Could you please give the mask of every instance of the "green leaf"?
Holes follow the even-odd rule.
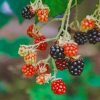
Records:
[[[84,66],[85,64],[83,72],[81,76],[84,78],[85,78],[89,75],[92,70],[94,64],[93,63],[91,59],[87,57],[85,57],[84,60]]]
[[[58,15],[63,14],[65,10],[68,3],[68,0],[56,0],[56,2],[53,0],[42,0],[43,2],[43,4],[47,4],[48,5],[50,9],[50,13],[49,16],[52,17],[56,17]],[[33,3],[35,0],[32,0]]]
[[[2,5],[4,1],[2,0],[0,0],[0,7]]]
[[[50,17],[55,17],[64,13],[65,11],[69,0],[56,0],[56,2],[53,0],[42,0],[43,2],[43,4],[47,4],[49,6],[50,10],[49,18]],[[78,3],[82,2],[84,0],[78,0]],[[31,0],[33,2],[36,0]],[[74,2],[73,1],[73,3],[74,3]]]
[[[19,47],[22,43],[24,45],[25,44],[26,45],[32,43],[31,39],[25,36],[21,37],[20,37],[12,41],[9,41],[4,38],[2,39],[0,39],[0,44],[1,42],[0,47],[0,53],[3,54],[7,54],[11,56],[12,57],[19,57],[18,52]]]
[[[34,85],[33,88],[31,88],[28,92],[30,99],[31,100],[66,100],[66,95],[62,95],[60,96],[55,94],[51,91],[50,84],[47,84],[43,85]]]
[[[7,92],[7,88],[6,84],[3,83],[5,82],[0,82],[0,93],[6,93]]]
[[[67,5],[68,4],[68,0],[56,0],[56,2],[53,0],[42,0],[43,2],[43,4],[47,4],[50,8],[50,12],[49,17],[55,17],[59,15],[64,13]],[[16,3],[15,0],[7,0],[8,4],[9,2],[10,7],[19,20],[20,23],[23,22],[23,18],[22,17],[21,12],[23,8],[24,7],[28,4],[30,3],[30,0],[18,0],[17,1]],[[35,0],[31,0],[32,2],[36,1]],[[80,1],[84,1],[82,0],[77,0]]]
[[[100,87],[100,75],[98,75],[94,73],[95,74],[90,74],[92,75],[88,76],[89,77],[85,79],[87,80],[84,80],[86,83],[87,84],[94,87]]]
[[[2,13],[0,13],[0,28],[1,28],[10,21],[12,17],[4,14]]]
[[[29,1],[31,0],[16,0],[18,1],[12,0],[7,0],[7,1],[10,6],[10,7],[19,20],[20,23],[24,22],[23,21],[22,14],[21,14],[23,7],[24,7],[31,2]]]
[[[39,17],[35,16],[35,23],[36,25],[39,21],[38,22],[38,18]]]

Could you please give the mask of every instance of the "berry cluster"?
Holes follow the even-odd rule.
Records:
[[[82,45],[88,42],[91,44],[95,44],[99,42],[100,42],[100,31],[97,27],[96,24],[96,20],[92,18],[90,17],[92,16],[90,16],[86,17],[86,18],[82,20],[81,25],[81,29],[83,30],[79,32],[75,32],[74,38],[75,42],[79,44],[80,45]],[[82,32],[83,31],[85,32]]]
[[[36,14],[38,16],[38,20],[41,22],[47,22],[48,20],[49,11],[50,11],[48,6],[46,6],[39,2],[35,3],[33,3],[29,5],[27,5],[27,6],[23,8],[22,12],[22,16],[26,19],[30,19],[34,17]]]
[[[66,42],[62,45],[64,46],[59,46],[59,44],[54,44],[56,45],[51,46],[50,51],[51,57],[55,60],[55,64],[57,69],[62,71],[63,70],[68,69],[70,73],[75,76],[79,76],[82,72],[82,71],[84,71],[79,69],[83,69],[84,65],[82,60],[80,61],[81,58],[79,56],[78,58],[76,57],[78,59],[74,59],[75,57],[76,55],[77,57],[78,51],[78,45],[74,42],[68,42],[64,41]],[[72,59],[71,59],[72,57],[74,61],[77,61],[74,63],[72,63]],[[79,67],[81,68],[78,68]],[[72,73],[73,71],[73,74]]]
[[[36,44],[39,43],[41,44],[38,45],[37,48],[39,50],[44,50],[42,51],[46,50],[48,45],[47,42],[43,42],[41,41],[45,41],[46,39],[46,37],[44,35],[40,34],[38,30],[37,29],[36,25],[34,24],[33,24],[29,26],[27,30],[27,34],[30,35],[28,36],[34,39],[34,43]],[[40,42],[42,42],[43,43],[41,43]]]
[[[21,70],[25,77],[29,78],[35,76],[36,76],[36,83],[41,85],[42,84],[48,83],[51,82],[51,90],[56,94],[60,95],[65,93],[67,89],[65,84],[62,79],[56,77],[57,70],[58,70],[62,71],[67,69],[71,75],[75,76],[79,76],[82,74],[84,67],[84,62],[82,58],[78,54],[78,45],[81,45],[86,43],[87,42],[92,43],[90,44],[95,44],[98,42],[100,42],[100,31],[97,26],[96,22],[97,22],[93,17],[89,16],[82,20],[81,25],[81,30],[77,32],[75,32],[74,37],[74,41],[73,41],[71,36],[68,31],[68,27],[72,25],[68,25],[69,22],[66,25],[66,21],[68,21],[69,21],[69,17],[70,14],[69,9],[71,9],[71,5],[70,5],[72,1],[69,0],[68,9],[67,13],[65,13],[64,17],[62,18],[61,19],[62,22],[61,27],[56,38],[50,39],[50,41],[55,40],[57,41],[55,43],[51,45],[49,54],[47,58],[47,59],[38,60],[39,56],[38,58],[39,53],[42,51],[46,52],[48,46],[47,41],[49,41],[49,39],[47,40],[45,36],[40,32],[35,24],[30,25],[27,30],[27,35],[34,40],[34,44],[30,45],[21,45],[19,49],[18,54],[23,57],[26,64],[22,66],[22,70]],[[42,0],[35,0],[35,2],[30,4],[23,8],[22,12],[22,16],[26,19],[30,19],[37,15],[40,22],[44,22],[48,21],[49,10],[48,6],[46,6],[42,4]],[[53,68],[55,69],[53,70],[50,68],[51,67],[49,63],[52,59]],[[67,20],[66,20],[65,15],[68,15],[67,18],[68,16]],[[53,72],[53,73],[51,72],[52,70]],[[65,22],[65,26],[64,24]]]

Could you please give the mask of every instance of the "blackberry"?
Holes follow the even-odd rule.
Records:
[[[83,59],[77,59],[79,60],[74,60],[70,62],[68,67],[70,74],[75,75],[73,76],[78,76],[82,73],[84,66],[84,64]]]
[[[76,32],[74,36],[74,39],[77,44],[81,45],[86,43],[87,41],[87,37],[86,33],[82,32]]]
[[[68,59],[57,59],[55,62],[57,69],[62,70],[63,70],[68,68]]]
[[[97,44],[95,43],[100,42],[100,32],[95,28],[93,29],[92,29],[87,32],[89,43],[93,44]]]
[[[50,47],[50,51],[51,57],[53,57],[55,59],[61,59],[65,57],[64,53],[64,49],[61,47],[57,45],[54,45]]]
[[[22,12],[22,16],[26,19],[30,19],[34,17],[34,13],[32,11],[32,7],[29,5],[27,5],[27,6],[23,8]]]

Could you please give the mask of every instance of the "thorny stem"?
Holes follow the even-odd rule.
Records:
[[[55,63],[53,58],[52,57],[52,62],[54,69],[54,78],[56,78],[57,70]]]
[[[68,7],[67,7],[64,15],[63,18],[56,18],[52,20],[47,24],[49,24],[55,21],[61,21],[61,27],[56,37],[55,38],[47,39],[38,43],[34,45],[31,45],[27,46],[30,50],[30,48],[33,49],[42,43],[47,42],[58,39],[61,33],[63,32],[65,33],[63,34],[66,34],[66,32],[63,31],[66,31],[67,31],[68,27],[69,23],[70,12],[72,1],[73,0],[69,0]],[[54,77],[56,77],[57,69],[55,65],[53,58],[52,61],[54,68]],[[48,62],[51,57],[50,55],[47,57],[48,58],[44,60],[47,62]],[[64,30],[65,20],[66,22],[66,18],[67,16],[67,20],[66,29]],[[42,0],[37,0],[37,2],[41,1],[39,2],[42,3]],[[69,36],[71,35],[67,32],[67,37],[68,36]]]
[[[47,42],[58,39],[59,35],[60,37],[61,32],[65,31],[64,30],[63,28],[64,26],[64,22],[65,24],[67,13],[68,15],[66,27],[66,32],[68,27],[69,22],[70,12],[72,1],[73,0],[70,0],[68,4],[68,6],[62,19],[58,18],[51,21],[53,22],[55,20],[62,20],[61,27],[56,37],[55,38],[47,39],[38,43],[34,45],[30,45],[29,47],[30,49],[30,47],[33,48],[39,45],[44,42]],[[70,35],[69,32],[68,35]],[[50,23],[51,23],[51,22],[50,21]]]
[[[66,29],[65,30],[67,31],[69,23],[70,13],[71,6],[72,2],[72,0],[70,0],[68,6],[67,10],[68,10],[67,14],[68,13],[67,23],[66,24]]]
[[[98,3],[97,8],[94,12],[92,16],[94,16],[92,17],[96,20],[96,24],[100,29],[100,0],[99,1],[99,5]]]
[[[57,39],[55,38],[49,38],[51,39],[47,39],[38,43],[33,45],[30,45],[27,47],[32,48],[34,49],[34,47],[36,47],[42,43],[51,41]]]
[[[67,30],[68,28],[69,22],[70,12],[72,1],[73,0],[70,0],[68,4],[68,6],[65,12],[62,22],[61,27],[56,38],[58,38],[61,33],[63,30],[66,19],[66,15],[67,16],[67,20],[65,32],[64,34],[67,35],[68,38],[72,38],[71,37]]]
[[[45,62],[48,62],[50,60],[51,56],[49,54],[46,60],[45,58]]]

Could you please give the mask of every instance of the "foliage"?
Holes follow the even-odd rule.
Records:
[[[24,37],[19,37],[15,39],[12,41],[10,41],[4,38],[0,38],[0,54],[6,54],[11,56],[12,57],[19,57],[18,53],[18,49],[21,44],[28,44],[32,42],[28,37],[22,36]]]
[[[11,20],[12,17],[4,14],[2,13],[0,13],[0,28],[1,28],[7,23]]]

